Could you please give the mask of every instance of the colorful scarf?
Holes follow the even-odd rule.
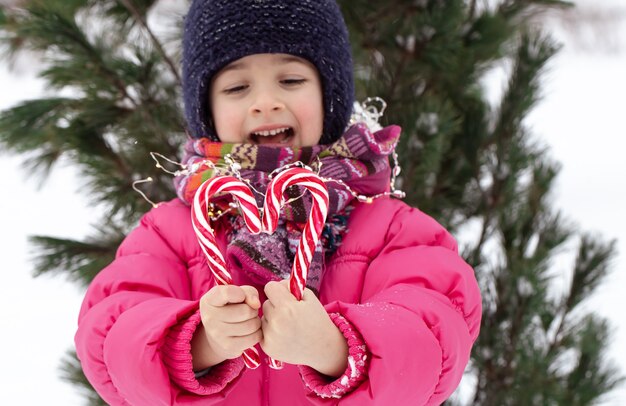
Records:
[[[335,143],[301,148],[280,148],[249,144],[230,144],[214,142],[206,138],[190,139],[185,146],[184,164],[190,171],[175,178],[176,189],[180,199],[188,204],[192,203],[195,192],[204,181],[216,175],[237,175],[229,162],[237,162],[239,175],[249,181],[260,208],[261,207],[271,172],[299,161],[317,171],[321,177],[343,182],[330,181],[326,183],[329,193],[329,212],[326,226],[310,267],[307,286],[317,292],[321,283],[324,258],[334,252],[341,243],[354,196],[344,184],[360,195],[371,196],[389,191],[391,170],[388,157],[394,151],[401,129],[397,126],[390,126],[372,133],[364,123],[357,123],[349,128]],[[229,265],[239,267],[258,283],[263,284],[270,280],[278,280],[288,278],[299,239],[311,206],[311,196],[296,186],[286,191],[289,198],[302,196],[283,207],[277,231],[271,235],[266,234],[252,235],[248,232],[240,216],[231,216],[227,219],[231,224],[226,255]]]

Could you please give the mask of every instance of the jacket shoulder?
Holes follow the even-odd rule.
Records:
[[[195,235],[191,222],[190,208],[178,199],[174,199],[170,201],[160,203],[142,216],[138,226],[126,239],[120,247],[117,254],[119,256],[143,252],[153,246],[160,252],[170,251],[184,261],[201,254],[198,245],[195,241]]]
[[[383,250],[401,248],[409,246],[430,245],[437,245],[446,247],[456,252],[457,248],[456,242],[444,227],[439,224],[435,219],[418,209],[410,206],[400,200],[389,198],[379,198],[370,203],[358,203],[351,214],[348,226],[348,233],[338,252],[345,254],[352,254],[357,253],[366,255],[371,258],[375,257]]]

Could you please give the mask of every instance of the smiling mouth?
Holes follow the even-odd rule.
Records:
[[[250,138],[254,144],[260,144],[258,145],[269,144],[288,144],[294,136],[294,132],[293,128],[289,127],[286,127],[273,130],[254,132],[250,134]]]

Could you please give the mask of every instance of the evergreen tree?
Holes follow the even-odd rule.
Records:
[[[358,99],[379,95],[389,104],[383,122],[401,124],[404,132],[398,150],[403,171],[399,180],[408,202],[433,216],[451,231],[470,235],[462,246],[464,258],[474,267],[483,292],[483,325],[467,373],[467,386],[473,386],[472,399],[456,399],[450,404],[504,405],[580,405],[594,403],[623,380],[618,371],[604,360],[610,326],[601,316],[581,311],[580,304],[594,292],[608,272],[615,245],[572,228],[550,201],[550,191],[559,168],[524,125],[524,119],[540,98],[540,74],[559,46],[533,22],[540,12],[572,6],[568,2],[555,0],[497,0],[485,5],[474,0],[341,0],[353,44]],[[97,233],[78,241],[38,235],[31,238],[36,251],[35,274],[62,272],[84,286],[111,260],[120,241],[150,206],[133,188],[133,182],[149,177],[153,180],[138,185],[154,202],[174,197],[170,176],[154,164],[149,152],[158,152],[178,162],[184,137],[180,101],[179,46],[182,15],[166,16],[157,12],[155,0],[21,0],[18,5],[0,7],[0,40],[7,58],[28,49],[42,62],[41,75],[53,96],[26,101],[0,113],[0,144],[5,151],[24,156],[28,171],[45,177],[62,157],[73,164],[83,176],[81,191],[103,210]],[[577,242],[576,258],[566,288],[556,289],[552,260],[571,239]],[[495,106],[486,100],[483,78],[496,66],[507,66],[508,84]],[[90,404],[103,404],[85,380],[73,353],[64,360],[64,377],[84,389]],[[171,35],[153,29],[168,27]],[[187,2],[179,0],[183,13]]]

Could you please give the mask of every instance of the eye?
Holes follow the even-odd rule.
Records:
[[[285,79],[281,80],[281,84],[288,86],[296,86],[304,83],[308,80],[301,78],[287,78],[289,79]]]
[[[235,86],[227,88],[223,90],[223,93],[228,94],[235,94],[240,93],[244,91],[248,88],[248,85],[237,85],[239,86]]]

